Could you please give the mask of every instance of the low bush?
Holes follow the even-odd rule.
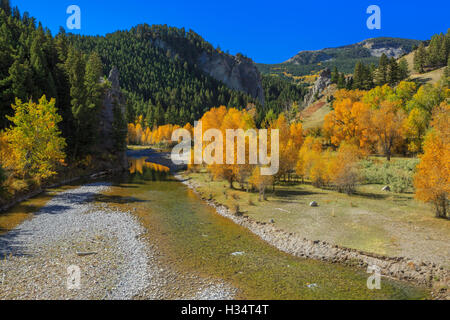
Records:
[[[361,161],[361,173],[364,183],[369,184],[380,184],[389,185],[393,191],[401,193],[413,190],[413,178],[417,164],[419,163],[419,159],[403,159],[393,160],[390,162],[380,162],[372,159]]]

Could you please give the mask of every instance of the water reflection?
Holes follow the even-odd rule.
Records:
[[[132,178],[134,179],[152,181],[159,181],[166,180],[171,170],[168,167],[158,164],[146,161],[149,157],[142,157],[140,158],[129,158],[129,163],[130,167],[129,171]]]

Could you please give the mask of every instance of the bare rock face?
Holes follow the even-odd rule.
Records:
[[[100,152],[104,152],[116,155],[119,160],[120,164],[123,168],[127,168],[128,166],[126,155],[126,145],[124,140],[123,151],[118,152],[115,140],[114,139],[114,131],[115,115],[115,108],[118,108],[122,114],[122,117],[125,118],[125,107],[126,101],[120,89],[119,74],[118,68],[114,67],[110,72],[108,80],[112,86],[106,90],[101,108],[99,114],[99,144],[98,149]]]
[[[324,70],[323,70],[312,88],[309,92],[305,97],[304,102],[305,106],[307,106],[313,103],[328,86],[331,85],[331,72],[328,68]]]
[[[405,54],[411,52],[400,46],[396,46],[394,47],[381,43],[376,43],[373,39],[369,39],[360,43],[363,47],[368,49],[369,50],[370,50],[371,55],[375,57],[381,57],[383,53],[384,54],[389,58],[393,57],[397,59],[398,58]]]
[[[209,75],[215,79],[222,82],[230,88],[236,90],[246,93],[264,104],[264,93],[261,76],[255,65],[252,61],[241,56],[233,56],[224,54],[220,54],[216,52],[210,55],[205,52],[200,55],[198,59],[198,63],[203,72]]]

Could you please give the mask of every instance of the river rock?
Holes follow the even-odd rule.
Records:
[[[309,207],[318,207],[318,203],[316,201],[312,201],[309,205],[311,206]]]

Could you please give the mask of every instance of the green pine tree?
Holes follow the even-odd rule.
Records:
[[[8,16],[12,14],[10,2],[10,0],[0,0],[0,8],[4,10],[4,11]]]
[[[338,89],[342,89],[346,88],[346,83],[345,74],[343,73],[339,73],[339,75],[337,85]]]
[[[424,68],[426,64],[427,58],[427,52],[423,43],[421,43],[416,51],[414,55],[414,68],[418,73],[422,73],[424,72]]]
[[[399,72],[399,79],[400,81],[409,78],[410,75],[408,62],[407,61],[405,58],[401,58],[398,64]]]
[[[363,63],[360,61],[358,61],[355,67],[353,77],[353,89],[363,89],[364,83],[363,85],[364,79],[365,69]]]
[[[395,58],[393,57],[392,57],[389,62],[388,70],[387,75],[387,83],[392,86],[394,86],[400,79],[400,72],[399,67]]]
[[[334,68],[331,74],[331,81],[333,84],[337,84],[337,83],[339,79],[339,74],[338,70],[336,66],[334,66]]]

